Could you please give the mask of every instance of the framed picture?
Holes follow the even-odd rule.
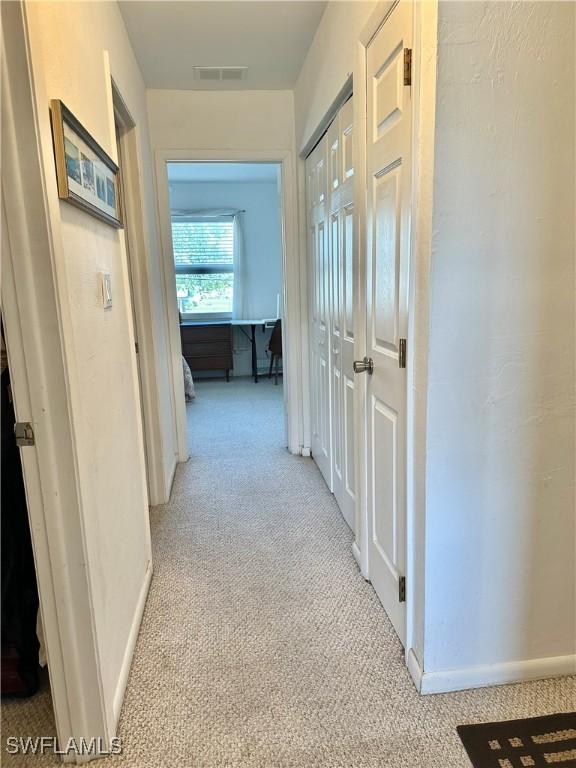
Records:
[[[59,197],[87,211],[117,228],[123,227],[121,202],[119,168],[63,103],[59,100],[51,100],[50,106],[58,190]]]

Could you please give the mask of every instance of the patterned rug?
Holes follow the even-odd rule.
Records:
[[[501,722],[457,726],[457,731],[466,749],[474,768],[521,768],[549,766],[558,766],[562,768],[576,768],[576,713],[564,713],[547,716]]]

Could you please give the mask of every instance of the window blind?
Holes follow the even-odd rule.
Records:
[[[207,267],[227,267],[230,271],[233,267],[234,247],[234,228],[233,221],[208,221],[172,221],[172,232],[174,259],[176,271],[181,272],[189,271],[194,272]]]

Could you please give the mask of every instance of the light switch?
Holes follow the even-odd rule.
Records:
[[[103,308],[108,309],[112,307],[112,297],[111,276],[109,272],[100,272],[100,281],[101,287]]]

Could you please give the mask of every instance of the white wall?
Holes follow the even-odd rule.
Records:
[[[27,15],[47,187],[52,212],[50,224],[55,245],[54,271],[59,293],[59,312],[64,343],[81,500],[81,513],[98,657],[101,665],[101,686],[110,733],[114,732],[151,567],[151,555],[143,446],[126,258],[122,233],[62,200],[58,204],[48,110],[49,98],[61,98],[112,158],[116,156],[110,82],[105,51],[109,53],[110,71],[137,125],[143,200],[147,212],[146,251],[147,266],[154,283],[159,276],[144,86],[116,5],[109,3],[27,3]],[[174,464],[174,439],[167,378],[161,379],[166,370],[162,291],[155,285],[152,307],[159,380],[159,395],[164,421],[162,436],[165,465]],[[99,301],[98,271],[109,270],[112,276],[113,308],[104,312]]]
[[[429,362],[427,472],[425,669],[426,673],[564,656],[575,651],[574,417],[574,5],[570,3],[444,3],[439,5],[439,37]],[[549,667],[537,662],[531,672],[546,674]],[[499,673],[485,669],[481,676]]]
[[[231,149],[242,150],[293,149],[293,95],[291,91],[248,91],[232,92],[149,90],[147,94],[150,134],[153,149]]]
[[[378,6],[378,2],[352,2],[344,0],[340,2],[330,2],[327,6],[303,65],[294,90],[296,147],[298,151],[302,149],[328,111],[339,92],[353,72],[356,60],[357,42],[360,34],[372,14]]]
[[[574,361],[573,267],[574,153],[574,8],[573,4],[441,3],[437,42],[437,13],[419,9],[422,25],[415,38],[416,66],[424,67],[415,112],[420,191],[416,206],[414,344],[421,348],[413,362],[412,381],[418,426],[414,448],[415,476],[413,544],[413,648],[425,671],[424,691],[494,682],[515,676],[554,674],[565,669],[574,650],[574,434],[572,422]],[[356,52],[359,34],[386,4],[333,2],[327,7],[295,87],[295,132],[298,151],[304,147],[352,71],[358,77]],[[435,156],[427,150],[435,133]]]
[[[150,90],[147,94],[151,143],[156,155],[157,189],[165,265],[169,265],[170,251],[165,162],[192,160],[269,161],[282,160],[283,230],[284,256],[284,355],[285,371],[283,380],[286,415],[288,449],[296,455],[309,450],[309,441],[304,428],[305,422],[303,396],[304,369],[307,359],[301,334],[306,315],[305,259],[299,243],[294,138],[293,91],[267,91],[211,92]],[[170,318],[173,350],[178,343],[177,314],[175,303]],[[183,412],[179,418],[181,436],[186,431]],[[173,355],[173,366],[178,365],[177,355]]]
[[[170,200],[172,208],[197,210],[208,209],[245,209],[242,219],[244,246],[245,279],[243,288],[245,297],[246,318],[275,318],[277,308],[277,296],[282,294],[282,246],[279,189],[277,181],[261,182],[206,182],[182,183],[171,181],[170,186]],[[240,330],[236,329],[234,340],[234,375],[249,375],[251,371],[251,353],[249,343]],[[266,366],[267,360],[265,349],[271,333],[257,332],[259,366]]]

